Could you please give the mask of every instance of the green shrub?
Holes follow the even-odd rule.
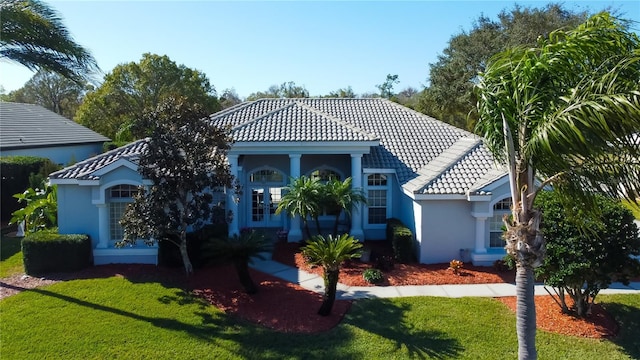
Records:
[[[42,231],[29,234],[22,240],[22,249],[25,272],[30,275],[51,272],[56,272],[75,271],[80,270],[91,265],[92,261],[92,248],[90,239],[87,235],[73,234],[59,234],[54,231]]]
[[[12,213],[21,207],[18,202],[12,195],[22,193],[29,187],[37,188],[41,186],[41,182],[46,179],[49,173],[58,170],[59,167],[46,158],[27,156],[7,156],[5,157],[0,157],[0,174],[2,174],[0,186],[2,190],[0,194],[2,207],[0,215],[2,219],[9,219]]]
[[[383,281],[383,273],[379,269],[371,268],[370,269],[366,269],[363,273],[363,279],[369,283],[372,284],[377,284]]]
[[[399,219],[388,219],[387,224],[387,239],[390,240],[393,248],[395,259],[401,263],[409,263],[415,261],[413,242],[413,235],[410,229],[405,226]]]

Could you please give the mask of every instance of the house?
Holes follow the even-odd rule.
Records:
[[[110,141],[110,139],[56,113],[46,109],[38,105],[30,104],[6,102],[0,102],[0,156],[32,156],[48,158],[54,163],[64,165],[86,159],[102,152],[104,142]]]
[[[230,126],[234,142],[227,156],[231,171],[242,184],[243,192],[235,195],[231,190],[215,192],[216,201],[233,214],[228,220],[230,234],[244,227],[287,229],[289,241],[300,241],[303,236],[300,219],[276,214],[275,210],[290,179],[305,175],[323,180],[332,175],[341,179],[352,177],[354,186],[364,190],[369,203],[355,208],[347,226],[350,234],[361,240],[384,239],[386,218],[399,218],[413,231],[419,261],[423,263],[440,263],[458,259],[480,265],[488,265],[505,255],[502,237],[502,215],[510,211],[511,201],[506,168],[497,165],[480,137],[384,99],[309,99],[264,99],[243,103],[211,115],[209,121],[219,126]],[[137,173],[137,160],[147,144],[144,139],[78,163],[51,175],[51,182],[58,185],[59,227],[61,233],[88,233],[93,240],[95,264],[114,262],[155,262],[156,249],[141,245],[124,249],[113,249],[113,243],[123,237],[118,221],[137,186],[150,184]],[[326,213],[321,219],[329,223],[333,218]]]

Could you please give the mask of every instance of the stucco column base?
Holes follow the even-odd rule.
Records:
[[[356,240],[360,241],[364,241],[364,233],[362,229],[351,229],[349,233],[349,235],[354,237]]]
[[[301,229],[291,229],[288,234],[287,239],[288,242],[298,242],[302,241],[302,237],[303,238]]]

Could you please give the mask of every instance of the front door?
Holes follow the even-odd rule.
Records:
[[[282,187],[259,187],[251,187],[250,227],[282,227],[282,214],[278,215],[275,212],[281,199],[282,193]]]

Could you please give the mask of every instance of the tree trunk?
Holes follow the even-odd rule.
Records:
[[[535,344],[536,330],[536,314],[534,297],[535,293],[534,282],[534,273],[533,268],[518,264],[516,274],[516,284],[517,306],[516,312],[517,322],[516,322],[518,342],[518,359],[523,360],[533,360],[537,359],[537,353]]]
[[[187,250],[186,233],[182,232],[180,236],[181,238],[179,248],[182,259],[186,274],[190,276],[193,272],[193,267],[190,260]]]
[[[247,294],[254,294],[258,292],[257,288],[250,275],[248,261],[244,261],[239,259],[233,261],[240,282],[244,289]]]
[[[329,270],[325,269],[325,291],[323,297],[323,302],[318,312],[319,315],[323,316],[327,316],[331,314],[332,308],[335,301],[337,289],[338,280],[339,276],[339,270]]]

